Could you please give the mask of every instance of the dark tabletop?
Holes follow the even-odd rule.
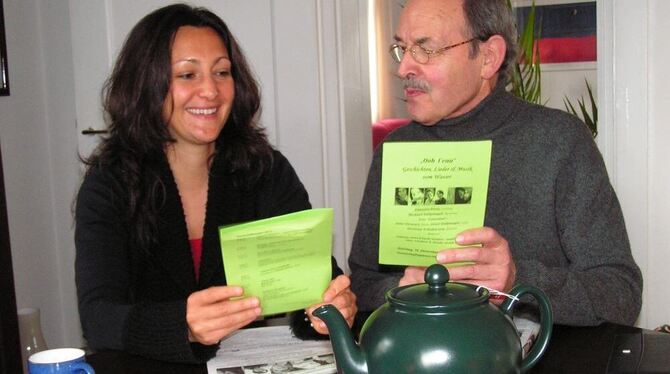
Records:
[[[550,342],[547,350],[536,366],[532,368],[531,373],[608,373],[608,363],[616,336],[623,334],[640,332],[642,330],[634,327],[606,323],[599,326],[591,327],[577,327],[554,325]]]
[[[606,323],[595,327],[574,327],[555,325],[552,334],[548,349],[536,366],[532,369],[531,373],[608,373],[608,364],[615,344],[622,336],[637,335],[648,330],[627,326]],[[207,374],[206,364],[198,365],[176,364],[157,361],[116,351],[102,351],[88,356],[87,360],[94,368],[97,374],[142,373],[179,373],[187,374],[192,373]],[[626,372],[614,370],[610,367],[610,372]]]

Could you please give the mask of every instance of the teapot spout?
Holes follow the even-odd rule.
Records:
[[[365,357],[361,349],[356,343],[349,327],[340,313],[333,305],[327,304],[316,309],[313,313],[313,315],[324,321],[329,330],[330,338],[338,367],[346,374],[368,374],[367,364]]]

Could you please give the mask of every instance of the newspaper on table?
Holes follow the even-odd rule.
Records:
[[[337,369],[330,340],[308,341],[300,340],[291,333],[288,325],[275,326],[245,329],[238,330],[222,341],[215,357],[208,361],[207,366],[208,374],[244,374],[298,372],[302,374],[326,374],[337,373]],[[540,332],[540,324],[529,319],[515,316],[513,320],[516,326],[525,358]]]
[[[296,338],[290,330],[289,326],[282,325],[238,330],[222,341],[215,357],[208,361],[207,366],[208,374],[225,374],[270,373],[298,372],[302,374],[324,374],[337,373],[336,365],[330,340],[309,341]]]
[[[539,323],[529,319],[523,317],[513,316],[513,321],[516,327],[520,340],[522,348],[522,357],[526,357],[536,340],[539,334],[541,325]]]

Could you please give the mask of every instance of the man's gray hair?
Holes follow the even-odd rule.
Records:
[[[502,64],[498,72],[503,80],[510,78],[511,70],[517,57],[517,32],[515,19],[513,13],[506,0],[463,0],[463,9],[468,29],[464,30],[472,37],[482,41],[488,40],[492,35],[499,35],[503,37],[506,44],[506,53]],[[471,44],[471,56],[476,56],[479,52],[479,43],[476,41]]]

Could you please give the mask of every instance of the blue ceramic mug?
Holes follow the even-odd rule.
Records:
[[[38,352],[30,356],[28,360],[28,370],[29,374],[95,374],[93,368],[85,362],[85,353],[83,350],[74,348],[60,348],[58,349],[52,349]]]

